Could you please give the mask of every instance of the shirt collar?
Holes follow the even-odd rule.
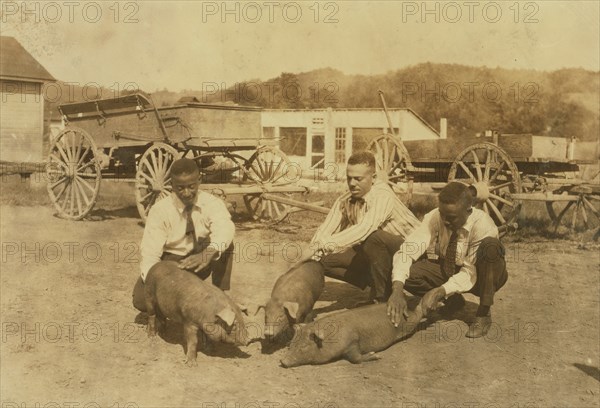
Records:
[[[467,230],[465,231],[470,232],[474,225],[477,217],[476,216],[476,212],[479,210],[472,206],[472,210],[464,225],[460,228]]]
[[[466,230],[469,234],[475,223],[477,217],[476,216],[476,211],[480,211],[474,207],[473,206],[471,213],[463,226],[459,228],[457,232],[461,230]],[[440,215],[440,222],[441,226],[451,232],[451,230],[444,225],[442,221]],[[439,214],[439,208],[438,210],[438,216]]]
[[[185,209],[185,206],[181,200],[179,199],[175,193],[172,193],[171,195],[175,207],[180,214],[184,214],[183,213]],[[199,190],[196,197],[196,200],[193,205],[193,208],[199,207],[198,203],[199,197],[201,192]]]
[[[377,189],[381,189],[383,185],[384,187],[388,184],[381,180],[376,180],[369,191],[361,198],[364,202],[368,201],[373,194],[373,192]],[[346,199],[351,201],[352,197],[352,196],[350,192],[347,192],[347,196]],[[360,201],[358,198],[356,201]]]

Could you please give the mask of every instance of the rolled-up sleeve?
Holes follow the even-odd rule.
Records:
[[[477,277],[475,265],[469,262],[465,261],[459,272],[450,277],[448,281],[442,285],[446,293],[446,297],[450,296],[456,293],[462,293],[467,292],[472,289],[476,282]]]
[[[161,216],[158,208],[153,207],[150,211],[147,219],[140,247],[141,258],[140,263],[140,269],[142,280],[145,281],[147,274],[151,267],[161,260],[161,258],[168,234],[165,222]]]

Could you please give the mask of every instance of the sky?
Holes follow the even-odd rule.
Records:
[[[282,72],[304,72],[329,66],[348,74],[378,74],[425,62],[524,69],[553,70],[568,67],[580,67],[595,71],[600,71],[600,1],[458,1],[454,2],[422,1],[197,1],[109,1],[42,2],[0,1],[0,34],[15,37],[58,79],[83,85],[93,83],[116,88],[132,84],[149,91],[166,88],[173,91],[205,89],[213,84],[231,86],[242,80],[275,78]]]

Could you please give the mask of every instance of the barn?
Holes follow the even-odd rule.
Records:
[[[44,100],[43,93],[44,83],[56,81],[50,73],[13,37],[1,36],[0,41],[1,56],[0,61],[0,161],[15,163],[38,163],[44,160],[45,140],[48,134],[44,119]]]

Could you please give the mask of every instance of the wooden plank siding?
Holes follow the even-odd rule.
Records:
[[[44,143],[44,122],[43,118],[44,112],[44,102],[41,93],[41,83],[0,80],[0,161],[11,162],[41,162],[45,158],[43,149]]]
[[[202,145],[201,141],[209,141],[212,146],[232,146],[228,139],[245,139],[252,145],[257,145],[262,134],[261,121],[261,114],[259,110],[237,109],[233,107],[212,107],[204,105],[189,104],[170,107],[164,107],[158,108],[160,116],[164,118],[167,132],[171,141],[176,142],[187,139],[189,133],[182,124],[188,125],[193,140],[189,143],[193,145]],[[82,129],[89,133],[98,147],[110,147],[116,144],[112,133],[116,131],[126,134],[139,136],[144,139],[136,141],[121,139],[123,144],[142,146],[153,141],[161,141],[163,137],[154,111],[148,110],[141,120],[135,111],[107,115],[106,121],[98,121],[99,116],[81,118],[73,117],[69,124]],[[181,118],[181,124],[168,118]]]

